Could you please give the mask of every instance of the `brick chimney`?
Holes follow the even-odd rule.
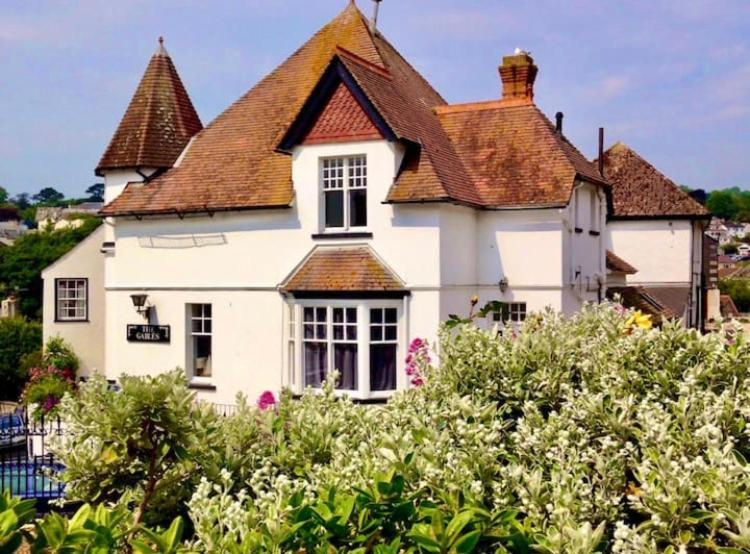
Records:
[[[517,48],[513,55],[503,57],[503,62],[499,69],[500,76],[502,81],[503,89],[502,96],[503,100],[519,101],[523,103],[531,103],[533,100],[533,86],[539,68],[534,64],[533,59],[528,53]]]

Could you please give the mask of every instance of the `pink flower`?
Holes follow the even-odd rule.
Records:
[[[42,407],[43,411],[47,413],[48,413],[59,403],[59,399],[54,396],[48,396],[45,401]]]
[[[421,387],[424,383],[424,382],[421,376],[416,376],[418,377],[414,377],[411,381],[411,384],[415,387]]]
[[[405,363],[408,365],[412,365],[414,358],[412,354],[408,354],[406,358],[405,359]]]
[[[415,365],[411,364],[408,364],[406,368],[405,372],[407,376],[412,376],[418,373],[418,370]]]
[[[415,338],[411,343],[409,347],[409,353],[414,353],[418,351],[423,347],[425,343],[424,342],[421,338]]]
[[[277,403],[276,399],[274,395],[271,391],[266,391],[261,394],[256,403],[258,408],[263,411],[275,407]]]

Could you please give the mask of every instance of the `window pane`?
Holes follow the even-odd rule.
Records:
[[[316,338],[319,339],[326,339],[327,333],[326,325],[322,324],[324,325],[316,325]]]
[[[373,341],[381,341],[383,340],[383,336],[382,327],[380,326],[372,326],[370,332],[370,339]]]
[[[310,322],[314,320],[314,310],[313,308],[306,307],[304,310],[303,314],[303,318],[305,322]]]
[[[397,309],[393,308],[389,308],[385,310],[385,322],[388,323],[396,323],[397,321]]]
[[[211,349],[212,345],[210,336],[193,336],[194,344],[194,364],[193,364],[195,375],[201,377],[211,377]]]
[[[353,390],[357,389],[357,344],[334,344],[334,369],[338,370],[340,374],[337,388],[347,390]]]
[[[321,308],[317,308],[316,311],[316,318],[317,322],[326,322],[327,320],[327,308],[323,307]]]
[[[344,195],[343,191],[325,192],[325,227],[344,227]]]
[[[303,349],[304,379],[305,386],[310,386],[319,388],[324,380],[327,370],[327,344],[323,343],[305,343]]]
[[[356,308],[347,308],[346,311],[346,319],[348,323],[356,323],[357,319],[357,312]]]
[[[367,225],[367,193],[365,189],[349,190],[349,209],[350,227],[363,227]]]
[[[382,322],[383,310],[381,309],[371,309],[370,312],[370,317],[371,323],[380,323]]]
[[[378,344],[370,346],[370,389],[374,391],[396,390],[396,368],[397,344]]]
[[[385,340],[389,341],[393,341],[397,340],[397,328],[398,327],[389,325],[385,327]]]
[[[336,340],[344,340],[344,326],[340,325],[334,325],[333,328],[333,339]]]
[[[202,331],[202,320],[198,319],[193,319],[192,322],[192,332],[195,333],[201,333]]]
[[[314,326],[309,324],[305,324],[304,326],[303,324],[303,335],[305,339],[310,339],[314,338]]]
[[[200,304],[193,304],[191,307],[191,312],[193,317],[201,317],[202,315],[202,305]]]
[[[344,309],[342,308],[334,308],[333,311],[333,322],[336,323],[342,323],[344,320]]]
[[[346,340],[356,340],[357,338],[357,327],[353,325],[351,325],[346,327]]]

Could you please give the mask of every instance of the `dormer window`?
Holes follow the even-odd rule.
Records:
[[[348,230],[352,228],[361,228],[367,226],[367,163],[366,156],[348,156],[322,159],[321,166],[321,176],[324,199],[324,221],[326,230]]]

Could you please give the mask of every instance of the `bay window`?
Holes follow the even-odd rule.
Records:
[[[323,205],[325,229],[346,230],[352,228],[367,227],[367,167],[366,156],[349,156],[347,157],[325,158],[321,161],[321,177],[324,200]]]
[[[287,366],[290,385],[299,392],[306,387],[320,388],[331,370],[339,373],[336,389],[359,399],[386,397],[398,388],[398,363],[400,352],[401,324],[399,302],[390,300],[381,301],[369,300],[309,300],[289,305],[289,316]]]

